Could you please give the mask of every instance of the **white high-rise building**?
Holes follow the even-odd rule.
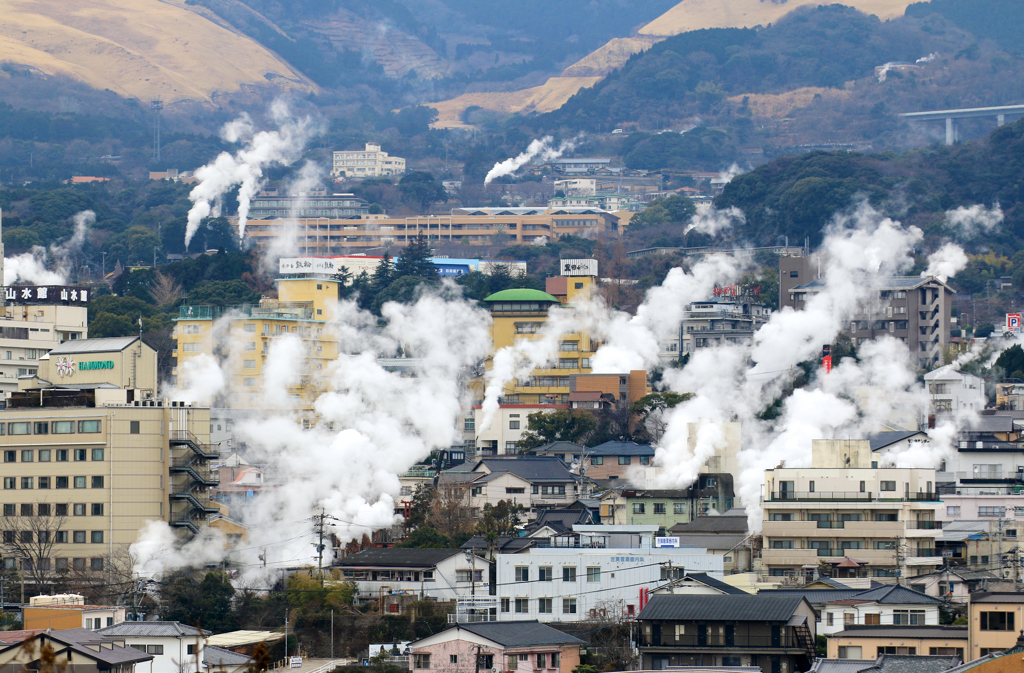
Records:
[[[377,177],[401,175],[405,173],[406,167],[406,159],[397,157],[390,157],[387,152],[381,151],[381,145],[374,143],[366,143],[364,151],[334,151],[333,156],[333,168],[330,175],[337,177]]]

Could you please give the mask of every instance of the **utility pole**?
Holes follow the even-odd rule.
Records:
[[[904,543],[904,538],[898,536],[896,547],[896,563],[897,567],[896,574],[896,582],[898,586],[901,582],[901,578],[903,573],[904,555],[904,551],[903,547]]]
[[[337,520],[335,517],[327,515],[322,507],[320,515],[314,515],[314,528],[318,535],[318,540],[315,546],[318,556],[318,575],[321,587],[323,587],[324,583],[322,568],[323,558],[323,553],[325,549],[324,540],[324,536],[325,520]]]

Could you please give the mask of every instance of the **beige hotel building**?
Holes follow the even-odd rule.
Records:
[[[0,449],[3,459],[0,498],[0,552],[8,568],[35,565],[44,570],[105,571],[111,559],[137,540],[140,529],[150,520],[163,520],[187,533],[194,532],[208,515],[217,511],[210,501],[209,490],[218,482],[209,462],[217,457],[216,448],[209,445],[210,409],[156,399],[157,353],[138,337],[68,340],[40,358],[37,376],[19,378],[19,390],[11,395],[0,415]]]

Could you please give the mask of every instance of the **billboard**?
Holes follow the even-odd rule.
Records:
[[[6,286],[5,291],[5,299],[6,303],[35,305],[46,304],[57,304],[83,306],[88,304],[90,296],[90,291],[87,287],[69,286]]]
[[[680,546],[680,537],[655,537],[655,547],[659,548],[676,547]]]
[[[1021,323],[1022,313],[1008,313],[1006,316],[1006,331],[1019,334],[1021,331]]]
[[[596,259],[560,259],[560,276],[589,276],[596,277],[598,274],[598,264]]]

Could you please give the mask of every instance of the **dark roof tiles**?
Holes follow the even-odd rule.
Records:
[[[337,563],[341,566],[394,567],[417,568],[430,568],[454,555],[463,553],[460,549],[398,548],[364,549],[341,559]]]
[[[639,620],[662,620],[685,621],[697,620],[716,621],[738,621],[787,622],[794,614],[804,600],[801,595],[762,595],[652,595],[649,601],[639,615]]]

